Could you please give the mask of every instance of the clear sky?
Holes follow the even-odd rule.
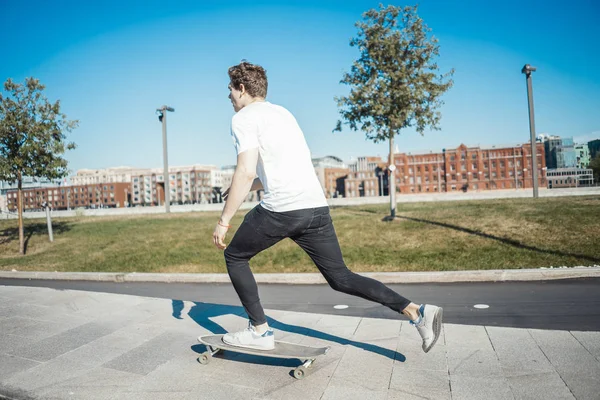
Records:
[[[205,164],[226,165],[236,163],[229,128],[233,110],[227,98],[227,68],[243,59],[265,66],[269,80],[269,101],[286,106],[298,119],[314,156],[335,155],[345,160],[364,155],[387,155],[387,145],[368,142],[362,132],[331,133],[339,116],[333,96],[344,95],[349,88],[338,83],[359,53],[348,45],[363,12],[378,5],[379,1],[187,1],[122,1],[0,0],[0,31],[3,42],[0,51],[0,79],[35,77],[47,86],[46,95],[52,100],[60,99],[68,117],[80,120],[80,127],[68,136],[79,146],[66,154],[71,170],[117,166],[162,167],[161,127],[154,110],[165,103],[176,109],[168,115],[169,165]],[[420,135],[406,130],[397,140],[400,152],[422,152],[456,147],[462,143],[472,146],[524,143],[529,137],[526,85],[520,68],[527,62],[539,68],[533,75],[537,132],[571,136],[580,141],[600,138],[600,2],[593,0],[552,1],[422,0],[419,13],[441,43],[439,63],[442,72],[455,67],[455,86],[444,96],[441,130]]]

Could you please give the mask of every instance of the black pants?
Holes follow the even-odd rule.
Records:
[[[411,302],[378,281],[353,273],[345,265],[329,211],[329,207],[312,208],[285,212],[272,212],[258,205],[248,213],[225,251],[225,258],[228,272],[234,287],[253,325],[259,325],[266,322],[264,311],[260,303],[257,284],[249,266],[249,260],[257,254],[286,238],[290,238],[300,246],[310,257],[331,287],[335,290],[379,303],[399,312],[403,311]]]

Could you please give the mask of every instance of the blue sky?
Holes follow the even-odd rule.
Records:
[[[269,80],[269,101],[285,106],[296,115],[314,156],[335,155],[345,160],[364,155],[387,155],[387,145],[368,142],[362,132],[331,133],[339,116],[333,96],[344,95],[349,88],[338,83],[359,53],[349,46],[349,39],[357,34],[354,24],[365,10],[378,6],[379,1],[151,1],[34,1],[0,0],[0,32],[3,38],[0,78],[20,81],[32,75],[44,82],[49,100],[60,99],[68,117],[80,120],[80,127],[68,136],[79,146],[66,154],[71,170],[117,166],[162,167],[161,127],[154,110],[165,103],[177,109],[168,115],[169,165],[205,164],[226,165],[235,163],[235,153],[229,132],[232,109],[227,97],[227,68],[243,59],[265,66]],[[421,1],[419,13],[441,43],[439,63],[442,72],[455,67],[454,86],[445,96],[440,131],[426,132],[424,136],[406,130],[396,141],[401,152],[422,152],[466,145],[518,144],[529,140],[525,77],[519,71],[526,62],[539,68],[533,76],[537,132],[571,136],[583,141],[600,138],[600,23],[600,4],[595,0],[551,1]]]

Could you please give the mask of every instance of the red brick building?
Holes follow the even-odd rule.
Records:
[[[447,192],[461,190],[489,190],[533,187],[533,182],[531,168],[531,148],[529,144],[513,147],[493,148],[468,147],[463,144],[456,149],[445,150],[441,153],[419,154],[420,155],[395,154],[394,159],[396,167],[395,175],[397,190],[401,193]],[[546,186],[544,145],[537,142],[537,151],[538,183],[541,188]]]
[[[52,187],[22,189],[23,201],[23,210],[39,210],[43,208],[43,203],[47,202],[53,210],[62,210],[84,207],[100,208],[103,207],[124,207],[129,200],[130,190],[130,183],[106,183],[102,184],[94,184],[70,186]],[[7,195],[8,210],[12,211],[17,211],[18,190],[8,190]]]

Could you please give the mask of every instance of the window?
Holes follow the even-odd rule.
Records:
[[[492,172],[492,178],[496,178],[497,176],[496,172]]]
[[[501,160],[500,162],[500,166],[501,168],[505,168],[505,164],[504,160]]]
[[[454,164],[450,164],[450,169],[451,171],[455,171],[456,169]]]
[[[455,181],[456,179],[456,174],[452,174],[451,176],[451,180]]]
[[[455,155],[451,155],[450,157],[450,161],[455,161]]]
[[[496,161],[492,161],[492,168],[496,168]]]
[[[477,154],[472,154],[472,160],[476,160],[477,158]]]
[[[463,172],[462,176],[462,180],[467,180],[467,174],[464,174]]]
[[[475,170],[477,169],[477,163],[473,162],[472,165],[472,169]]]

